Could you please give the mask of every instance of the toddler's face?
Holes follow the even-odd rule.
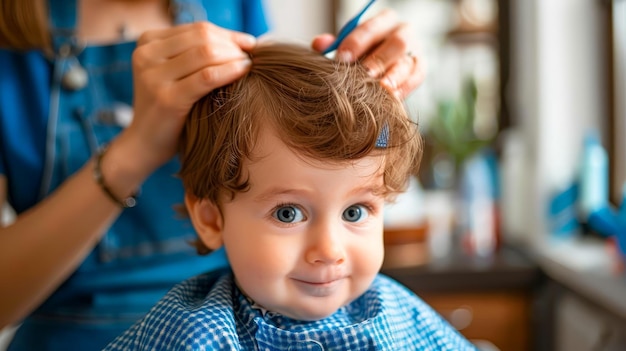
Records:
[[[383,182],[381,157],[367,157],[351,164],[333,165],[306,162],[293,153],[276,137],[268,131],[262,133],[256,154],[261,157],[246,165],[251,187],[249,191],[236,194],[234,201],[226,201],[222,207],[223,220],[222,239],[239,287],[254,301],[270,311],[301,320],[314,320],[326,317],[365,292],[380,269],[383,258],[383,214],[384,198],[380,192]]]

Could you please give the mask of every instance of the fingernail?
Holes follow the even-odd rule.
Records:
[[[252,60],[248,58],[246,58],[244,59],[239,61],[241,68],[245,69],[249,68],[252,64]]]
[[[402,91],[400,90],[394,90],[394,93],[393,94],[397,99],[402,100],[403,98]]]
[[[366,66],[366,70],[369,76],[373,78],[377,78],[379,76],[379,72],[377,68],[367,67]]]
[[[337,56],[336,56],[339,61],[346,62],[352,62],[353,60],[353,54],[349,51],[341,51],[337,53]]]
[[[385,86],[390,89],[395,91],[397,87],[396,83],[388,77],[385,77],[382,82],[384,86]]]
[[[244,40],[251,46],[252,46],[256,45],[257,39],[253,36],[248,34],[244,36]]]

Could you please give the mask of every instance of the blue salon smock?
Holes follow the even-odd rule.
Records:
[[[78,47],[73,34],[76,21],[76,1],[50,0],[49,5],[53,39],[56,52],[64,45],[71,45],[70,55],[47,58],[40,51],[18,52],[0,49],[0,173],[7,178],[9,203],[19,214],[29,209],[55,189],[125,127],[119,117],[122,111],[131,111],[133,86],[131,68],[131,54],[137,43],[129,42],[111,45]],[[175,206],[183,203],[183,188],[176,175],[180,163],[175,159],[159,169],[141,185],[137,206],[124,211],[80,266],[41,306],[22,322],[8,350],[99,350],[139,319],[175,284],[199,273],[227,265],[225,255],[220,251],[208,256],[198,256],[188,242],[196,237],[191,223],[177,215]],[[259,35],[268,30],[261,0],[172,0],[176,23],[206,20],[223,27]],[[88,72],[88,85],[78,90],[67,89],[60,83],[63,75],[77,63]]]
[[[331,350],[336,351],[478,351],[475,347],[426,303],[399,283],[383,275],[378,275],[368,290],[354,301],[338,309],[334,314],[317,321],[301,321],[263,310],[246,297],[236,285],[231,270],[226,269],[196,276],[176,286],[140,321],[113,341],[104,351],[190,351],[194,350],[247,351],[261,350],[270,351],[308,350],[313,351]]]

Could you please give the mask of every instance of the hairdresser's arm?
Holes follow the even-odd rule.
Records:
[[[351,34],[344,39],[338,48],[336,57],[340,60],[351,61],[358,59],[366,66],[373,77],[380,78],[381,84],[400,98],[404,98],[423,82],[425,74],[425,64],[419,55],[413,32],[407,23],[399,22],[396,13],[392,10],[386,9],[360,24]],[[312,45],[314,49],[321,52],[333,42],[335,36],[328,34],[323,34],[314,38]]]
[[[134,89],[134,119],[130,126],[113,141],[102,161],[102,173],[112,192],[120,198],[128,197],[152,172],[175,154],[176,144],[187,112],[196,100],[216,87],[229,83],[247,72],[250,60],[243,50],[250,50],[254,44],[254,38],[244,34],[224,30],[207,23],[197,23],[168,29],[147,32],[140,39],[133,55]],[[0,328],[18,322],[46,299],[80,264],[122,210],[105,195],[93,179],[93,161],[89,161],[78,171],[42,202],[17,217],[14,223],[0,230],[0,306]],[[7,180],[0,175],[0,205],[6,201]]]

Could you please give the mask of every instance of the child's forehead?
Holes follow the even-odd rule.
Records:
[[[243,164],[243,170],[252,179],[263,179],[271,182],[283,180],[292,184],[297,183],[299,179],[304,179],[313,173],[323,177],[329,174],[349,174],[354,177],[348,181],[361,184],[358,186],[378,187],[383,185],[383,177],[385,169],[385,157],[376,149],[369,155],[356,159],[326,159],[322,157],[316,157],[306,153],[307,152],[290,147],[275,133],[266,132],[260,134],[262,140],[255,147],[251,156]],[[267,177],[259,177],[258,173],[268,175]]]
[[[381,170],[384,168],[385,160],[385,149],[375,148],[368,154],[356,159],[350,159],[332,158],[316,157],[307,146],[305,142],[298,143],[298,140],[290,140],[289,143],[296,146],[291,146],[284,140],[284,136],[275,128],[269,125],[262,127],[256,135],[256,139],[250,151],[247,164],[259,162],[268,156],[278,151],[287,151],[296,158],[306,164],[315,168],[332,170],[358,165],[364,159],[368,159],[372,162],[376,162]]]
[[[294,196],[308,198],[345,199],[366,194],[385,197],[384,171],[378,165],[378,160],[372,160],[368,157],[351,162],[321,162],[303,158],[302,163],[294,165],[285,163],[283,167],[274,164],[269,167],[264,167],[263,164],[269,157],[258,161],[245,170],[249,177],[249,195],[258,201],[273,199],[278,196]]]

